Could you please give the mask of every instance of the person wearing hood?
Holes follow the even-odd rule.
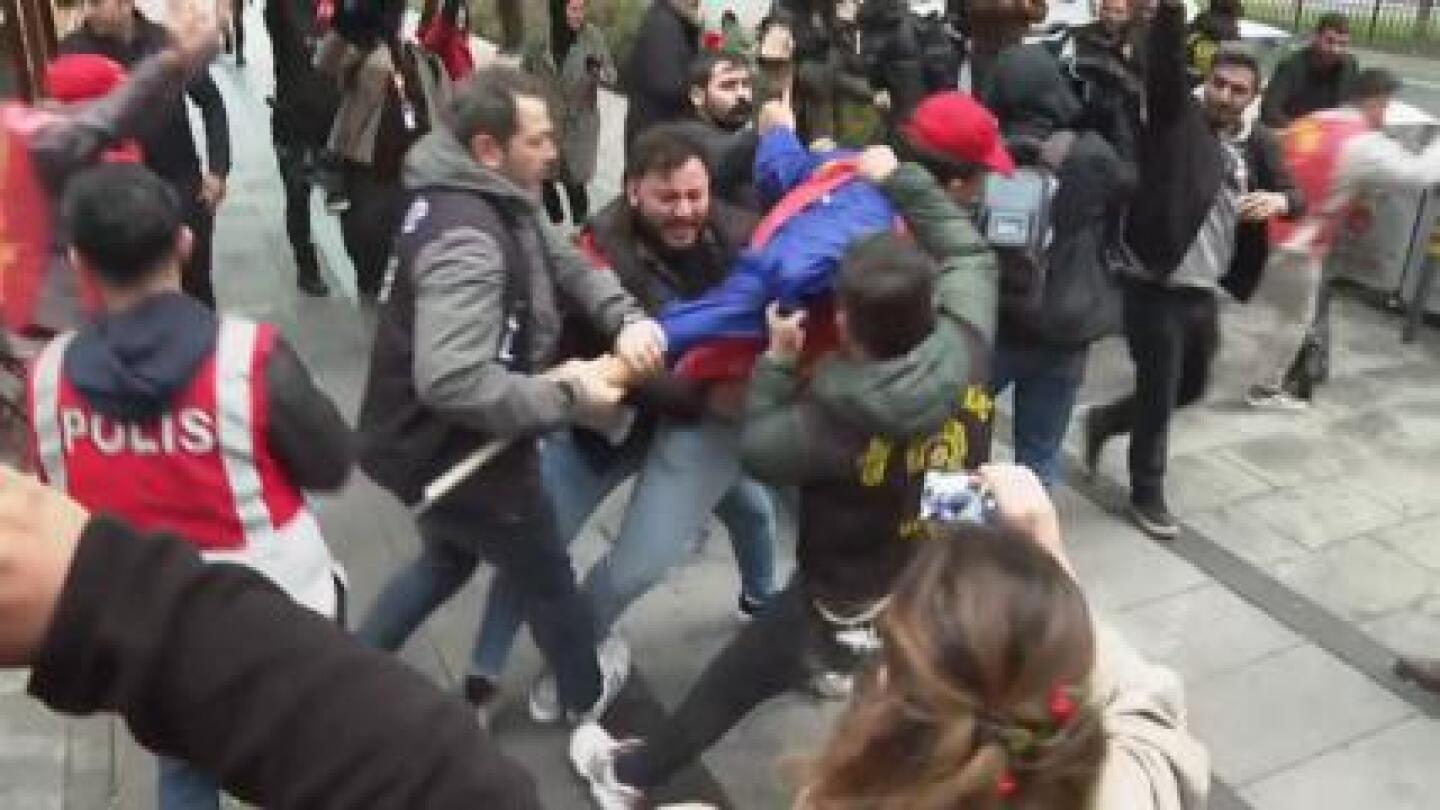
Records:
[[[690,106],[686,76],[681,67],[690,65],[700,51],[701,11],[699,0],[653,0],[639,26],[624,73],[628,102],[624,131],[625,145],[631,144],[639,133],[654,124],[682,120],[689,116]]]
[[[1014,385],[1013,445],[1017,462],[1031,468],[1046,486],[1053,486],[1060,476],[1060,452],[1083,377],[1090,343],[1118,329],[1120,293],[1103,261],[1108,251],[1118,246],[1124,203],[1135,182],[1134,169],[1101,134],[1077,126],[1084,112],[1055,56],[1043,45],[1022,45],[1001,53],[986,105],[997,116],[1009,150],[1019,163],[1042,167],[1058,182],[1049,212],[1052,234],[1042,257],[1046,264],[1045,282],[1037,297],[1021,301],[1002,298],[992,392],[996,396]]]
[[[859,159],[859,176],[898,201],[916,241],[881,231],[853,240],[839,268],[832,324],[822,323],[820,310],[782,312],[777,302],[768,311],[769,349],[756,365],[747,396],[740,451],[746,469],[759,480],[799,487],[797,569],[788,586],[712,660],[667,722],[628,742],[617,742],[598,723],[581,726],[571,738],[570,759],[602,808],[635,808],[761,704],[792,689],[810,689],[828,697],[848,695],[854,674],[875,650],[873,621],[883,608],[894,582],[925,538],[924,525],[916,519],[928,472],[974,470],[986,459],[993,406],[988,394],[990,345],[996,328],[997,266],[960,206],[974,200],[988,160],[997,160],[998,136],[993,120],[962,94],[954,92],[916,109],[933,127],[911,127],[910,140],[944,180],[915,163],[902,164],[889,147],[870,147]],[[801,351],[810,333],[834,327],[841,346],[812,369],[802,369]]]
[[[461,588],[485,558],[515,585],[531,631],[557,681],[559,703],[571,719],[598,716],[616,696],[628,673],[628,650],[612,644],[597,656],[594,625],[555,522],[552,503],[541,482],[537,437],[566,426],[614,424],[624,391],[617,382],[621,362],[641,378],[658,369],[664,350],[659,328],[611,274],[596,272],[538,214],[542,186],[558,153],[543,87],[515,67],[495,66],[475,72],[440,123],[411,150],[405,165],[405,184],[411,200],[395,239],[394,262],[387,276],[361,411],[362,466],[371,478],[411,506],[420,501],[427,486],[484,447],[495,448],[495,456],[420,514],[421,554],[387,583],[361,627],[360,637],[377,648],[396,651],[429,614]],[[616,358],[570,361],[554,368],[563,304],[614,346]],[[467,696],[480,703],[482,679],[468,678]]]
[[[295,353],[272,326],[216,314],[181,292],[181,268],[194,246],[177,194],[160,177],[135,164],[112,164],[89,169],[72,180],[65,196],[65,212],[73,265],[99,285],[104,312],[85,327],[52,340],[37,357],[27,382],[33,456],[44,479],[90,509],[114,515],[145,531],[168,531],[189,539],[209,562],[229,562],[253,568],[299,603],[322,616],[338,618],[344,601],[339,570],[304,499],[305,490],[336,491],[347,479],[353,456],[350,430],[329,398],[317,387]],[[165,809],[216,806],[218,785],[212,776],[175,760],[161,759],[158,807]]]

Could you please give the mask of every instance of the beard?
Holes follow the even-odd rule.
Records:
[[[736,132],[748,125],[755,112],[755,107],[751,101],[742,99],[727,110],[719,113],[711,113],[710,117],[717,126],[727,131]]]

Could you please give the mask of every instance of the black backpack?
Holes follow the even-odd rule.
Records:
[[[994,251],[1000,264],[1000,293],[1002,310],[1016,314],[1027,315],[1037,313],[1042,304],[1049,271],[1049,252],[1054,236],[1053,213],[1054,201],[1059,188],[1058,167],[1037,159],[1020,166],[1008,177],[997,173],[986,174],[979,207],[979,223],[982,235]],[[1067,153],[1074,140],[1074,133],[1057,133],[1056,137],[1066,137],[1070,143],[1060,147],[1061,156]]]
[[[952,32],[944,15],[933,15],[926,17],[916,17],[912,15],[923,78],[927,92],[932,93],[957,89],[963,56],[962,49]]]

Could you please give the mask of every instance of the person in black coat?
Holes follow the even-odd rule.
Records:
[[[206,69],[200,71],[191,79],[186,93],[199,109],[204,126],[207,157],[203,170],[182,100],[155,111],[156,123],[149,134],[140,140],[146,166],[174,186],[185,207],[185,219],[195,238],[191,260],[184,266],[184,291],[213,309],[215,300],[211,276],[211,254],[215,213],[225,194],[225,180],[231,165],[230,135],[224,102],[217,86]],[[131,0],[99,0],[88,5],[85,23],[60,41],[59,50],[61,54],[86,53],[106,56],[128,69],[136,66],[145,58],[168,49],[171,39],[169,31],[139,13]]]
[[[1179,0],[1162,0],[1151,27],[1146,81],[1147,117],[1139,145],[1139,189],[1127,223],[1127,241],[1137,259],[1124,288],[1125,332],[1136,370],[1136,393],[1090,412],[1086,421],[1085,461],[1093,469],[1106,440],[1121,433],[1131,433],[1129,460],[1132,515],[1143,530],[1161,539],[1177,536],[1178,528],[1166,505],[1164,490],[1169,422],[1173,411],[1201,399],[1207,388],[1211,363],[1219,345],[1217,293],[1224,287],[1243,300],[1253,292],[1267,257],[1266,221],[1275,216],[1298,217],[1304,204],[1281,157],[1278,141],[1268,129],[1246,125],[1244,113],[1259,91],[1262,75],[1254,57],[1238,51],[1220,50],[1207,76],[1202,100],[1190,94],[1185,59],[1185,7]]]
[[[624,132],[627,149],[641,131],[655,124],[683,120],[692,115],[686,69],[699,53],[700,9],[698,0],[653,0],[639,27],[624,74],[624,82],[629,102]]]

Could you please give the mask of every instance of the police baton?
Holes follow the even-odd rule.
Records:
[[[506,439],[491,441],[476,450],[433,481],[424,488],[422,499],[410,509],[417,518],[432,508],[456,487],[510,446],[514,440]]]

